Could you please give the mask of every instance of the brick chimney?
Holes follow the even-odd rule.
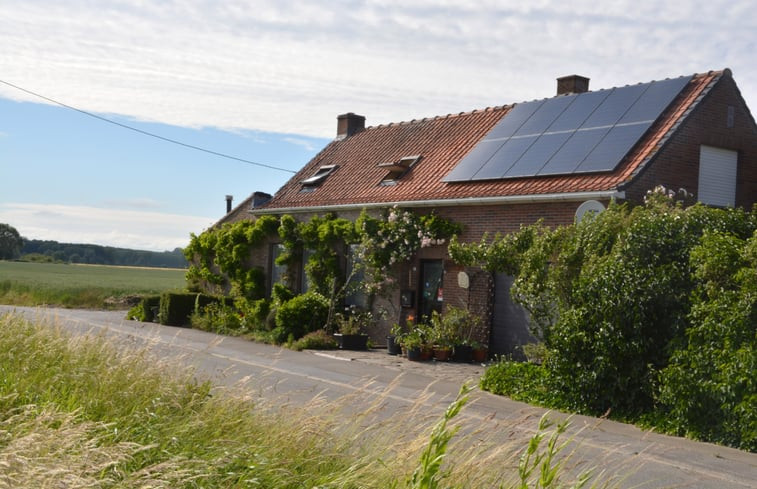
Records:
[[[232,209],[232,206],[233,196],[231,195],[227,195],[225,196],[226,202],[226,211],[227,215]]]
[[[338,123],[337,128],[337,134],[336,139],[339,140],[349,137],[365,129],[365,118],[366,117],[349,112],[350,113],[342,114],[337,116]]]
[[[579,75],[575,75],[564,76],[557,79],[557,95],[563,95],[584,93],[589,91],[589,83],[590,79]]]

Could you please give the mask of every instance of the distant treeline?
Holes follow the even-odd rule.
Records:
[[[60,243],[55,241],[23,239],[22,260],[39,261],[54,261],[58,262],[92,264],[176,268],[186,268],[188,264],[180,247],[172,251],[156,252],[112,247],[88,244],[80,244]]]

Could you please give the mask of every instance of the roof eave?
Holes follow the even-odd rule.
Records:
[[[463,206],[493,205],[558,202],[577,202],[589,200],[621,200],[625,198],[625,191],[609,190],[561,193],[514,195],[487,197],[474,197],[447,199],[438,199],[386,202],[374,202],[307,206],[261,208],[249,210],[252,215],[299,213],[333,211],[345,211],[398,206],[405,208]]]

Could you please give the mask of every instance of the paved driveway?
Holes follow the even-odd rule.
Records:
[[[246,388],[258,396],[279,402],[305,403],[317,395],[329,399],[350,397],[346,409],[360,410],[380,397],[387,416],[422,402],[424,410],[436,416],[443,411],[465,381],[475,382],[483,371],[483,366],[446,363],[413,363],[388,355],[384,351],[361,352],[298,352],[193,330],[124,320],[124,312],[21,308],[0,306],[0,312],[11,310],[59,325],[76,334],[102,334],[118,344],[145,345],[161,357],[172,356],[197,370],[197,375],[211,379],[218,384],[240,388],[240,381],[253,379]],[[646,432],[630,425],[576,415],[572,420],[571,433],[575,434],[576,450],[571,460],[577,467],[594,466],[623,476],[620,487],[752,488],[757,488],[757,455],[729,448]],[[474,392],[472,403],[464,410],[462,416],[467,430],[481,429],[504,442],[532,434],[544,410],[483,392]]]

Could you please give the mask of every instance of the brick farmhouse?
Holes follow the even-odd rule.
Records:
[[[587,211],[601,211],[611,200],[641,202],[647,191],[659,185],[692,192],[698,200],[711,205],[752,207],[757,200],[757,126],[728,68],[679,78],[595,91],[588,90],[589,79],[574,75],[558,79],[557,96],[546,99],[411,121],[365,127],[365,117],[351,113],[338,116],[337,136],[272,197],[258,191],[226,214],[219,223],[288,213],[300,221],[329,212],[353,220],[364,209],[373,213],[395,206],[421,214],[432,212],[464,225],[460,241],[478,241],[483,234],[508,233],[541,219],[549,226],[568,225]],[[399,288],[389,301],[398,315],[379,324],[371,334],[379,345],[391,324],[433,309],[442,312],[447,306],[467,307],[485,317],[485,328],[478,333],[494,353],[513,353],[519,344],[529,340],[524,312],[509,301],[509,278],[460,267],[449,259],[445,245],[422,248],[410,262],[401,264]],[[272,242],[251,258],[266,271],[269,289],[277,276],[273,260],[277,243]],[[289,270],[290,286],[297,290],[303,282],[301,271]]]

